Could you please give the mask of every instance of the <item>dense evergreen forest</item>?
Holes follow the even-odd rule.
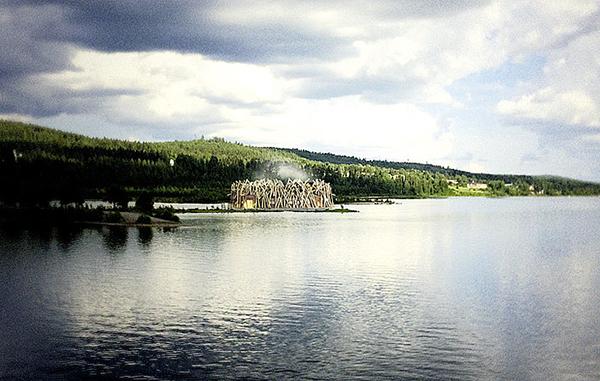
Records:
[[[41,205],[53,200],[76,203],[86,198],[114,199],[149,194],[159,200],[198,202],[218,202],[227,200],[230,184],[236,180],[269,177],[285,178],[289,172],[302,173],[311,178],[321,178],[330,183],[339,200],[359,196],[414,197],[446,196],[460,194],[503,195],[583,195],[600,194],[600,185],[563,178],[481,174],[476,174],[427,164],[372,161],[337,155],[316,153],[302,150],[252,147],[217,139],[152,143],[93,138],[33,125],[10,121],[0,121],[0,199],[4,204],[21,203]],[[466,190],[467,183],[484,182],[488,187],[485,191],[471,192]]]

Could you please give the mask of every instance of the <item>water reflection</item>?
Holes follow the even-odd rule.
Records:
[[[63,250],[68,251],[74,243],[78,241],[83,233],[83,227],[78,225],[63,225],[56,228],[56,239],[58,243]]]
[[[30,240],[30,242],[42,245],[46,250],[50,247],[50,245],[53,240],[53,229],[51,226],[41,225],[33,225],[27,228],[27,232]]]
[[[138,232],[138,242],[142,247],[147,248],[149,247],[154,235],[153,230],[153,228],[149,227],[139,227],[137,228]]]
[[[110,226],[102,228],[102,235],[104,244],[107,249],[113,254],[118,253],[123,251],[128,241],[129,229],[123,226]]]
[[[40,335],[0,333],[0,377],[12,378],[19,368],[30,378],[45,378],[49,373],[65,378],[119,377],[172,379],[177,378],[308,378],[511,379],[568,378],[597,379],[600,375],[597,352],[600,339],[600,294],[600,238],[590,226],[600,226],[600,203],[595,199],[560,199],[559,209],[555,199],[457,200],[416,200],[393,206],[360,206],[361,213],[349,215],[287,213],[198,216],[176,231],[111,229],[56,234],[56,240],[28,242],[26,235],[0,233],[0,238],[11,236],[10,249],[3,239],[0,250],[22,250],[23,256],[0,255],[0,304],[10,307],[0,312],[0,326],[10,326],[13,332],[43,332],[44,366],[39,368],[40,355],[27,359],[26,351],[34,351]],[[19,349],[16,337],[23,337],[29,344]],[[118,262],[103,253],[120,253]],[[50,255],[68,250],[78,255]]]

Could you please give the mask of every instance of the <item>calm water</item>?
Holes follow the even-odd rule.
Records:
[[[509,198],[485,199],[409,200],[397,205],[359,205],[360,214],[279,213],[267,214],[203,215],[184,218],[189,225],[172,231],[127,229],[34,230],[0,229],[0,379],[103,379],[109,377],[129,379],[313,378],[502,379],[600,379],[600,198]]]

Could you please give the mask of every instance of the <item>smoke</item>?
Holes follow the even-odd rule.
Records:
[[[283,180],[291,179],[306,180],[310,178],[310,175],[300,167],[296,165],[290,163],[272,162],[268,162],[263,165],[256,170],[253,175],[254,180],[265,178],[277,178]]]
[[[288,164],[280,164],[277,170],[277,177],[284,179],[292,179],[307,180],[309,177],[305,171],[298,167]]]

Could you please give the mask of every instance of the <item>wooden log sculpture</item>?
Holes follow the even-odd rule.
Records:
[[[281,180],[267,179],[262,179],[251,182],[247,180],[234,182],[231,186],[230,200],[232,208],[237,209],[317,209],[334,207],[333,196],[330,184],[322,180],[309,180],[305,181],[288,179],[285,183]]]

